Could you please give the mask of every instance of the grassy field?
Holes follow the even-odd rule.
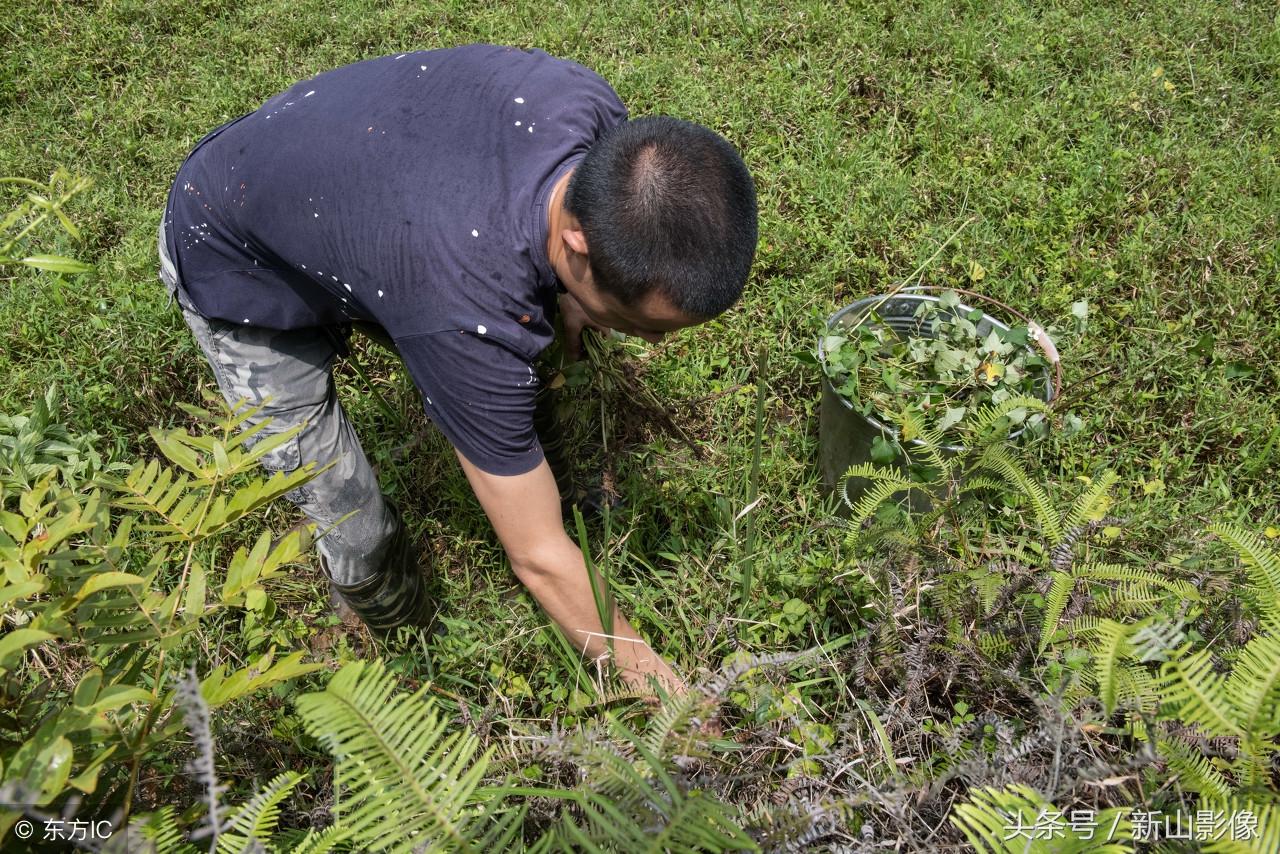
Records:
[[[739,146],[758,183],[762,235],[755,270],[742,304],[721,318],[653,347],[626,345],[634,371],[696,443],[697,450],[635,411],[618,389],[579,390],[572,399],[583,458],[603,459],[627,505],[595,539],[634,621],[687,674],[718,666],[735,651],[797,650],[865,633],[866,583],[842,550],[843,532],[816,480],[818,372],[807,360],[825,316],[858,297],[890,289],[936,254],[920,276],[928,284],[976,288],[1057,329],[1065,365],[1065,405],[1085,426],[1031,448],[1038,476],[1070,491],[1080,479],[1113,468],[1121,478],[1115,513],[1127,522],[1121,551],[1157,564],[1203,550],[1207,522],[1230,519],[1254,531],[1280,524],[1280,138],[1280,23],[1273,3],[893,2],[506,4],[291,0],[123,0],[93,4],[11,0],[0,20],[0,174],[44,178],[57,164],[97,181],[69,210],[85,240],[47,244],[97,265],[82,278],[5,270],[0,285],[0,412],[22,411],[53,382],[64,390],[68,424],[102,435],[101,448],[126,458],[153,454],[146,428],[186,423],[175,403],[195,400],[211,380],[190,336],[156,280],[155,231],[168,184],[187,150],[209,128],[248,111],[295,80],[363,57],[477,41],[538,47],[592,67],[612,83],[634,115],[669,114],[708,124]],[[393,668],[502,725],[600,711],[595,691],[514,579],[451,454],[426,424],[417,395],[393,358],[364,346],[358,356],[399,417],[386,417],[350,365],[338,370],[344,401],[372,458],[435,555],[448,636],[427,645],[387,649]],[[271,589],[282,619],[256,629],[229,622],[204,645],[202,667],[271,643],[312,649],[321,661],[350,660],[354,643],[328,626],[315,573],[302,572]],[[248,781],[313,750],[276,697],[240,708],[226,775]],[[855,706],[860,677],[835,654],[795,675],[808,719],[831,724]],[[765,410],[757,509],[748,516],[756,400],[763,383]],[[1075,332],[1070,306],[1088,300],[1088,327]],[[148,770],[153,799],[175,769]],[[736,602],[745,567],[754,579],[749,603]],[[269,520],[279,529],[291,522],[283,505]]]

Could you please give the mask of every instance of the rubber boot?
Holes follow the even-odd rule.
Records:
[[[344,584],[334,581],[322,554],[320,564],[330,584],[331,599],[337,599],[375,633],[389,635],[401,626],[430,627],[434,614],[433,603],[426,589],[427,577],[414,555],[407,529],[396,510],[392,507],[397,522],[396,531],[380,566],[370,577],[355,584]]]

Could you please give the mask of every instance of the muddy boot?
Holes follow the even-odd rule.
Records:
[[[339,616],[345,617],[347,612],[355,615],[375,634],[390,635],[401,626],[429,627],[435,614],[434,604],[426,590],[427,579],[425,571],[418,563],[405,525],[400,521],[380,567],[370,577],[354,584],[344,584],[333,580],[322,554],[320,564],[330,583],[330,597]]]

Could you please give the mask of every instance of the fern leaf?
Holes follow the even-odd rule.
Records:
[[[1047,413],[1049,408],[1044,401],[1026,396],[1016,396],[1007,399],[998,404],[986,405],[977,408],[970,418],[967,432],[973,439],[973,444],[977,447],[986,447],[1007,441],[1011,426],[1007,417],[1016,410],[1021,409],[1043,413]]]
[[[998,474],[1019,492],[1027,498],[1044,534],[1050,545],[1057,545],[1063,538],[1062,520],[1044,487],[1033,479],[1022,464],[1003,446],[993,445],[985,450],[980,459],[980,465]]]
[[[891,480],[884,480],[874,486],[863,495],[856,505],[850,503],[846,492],[843,498],[851,508],[849,541],[850,548],[856,545],[862,534],[862,527],[875,513],[881,504],[889,500],[896,494],[918,486],[913,482],[895,478]]]
[[[1200,751],[1178,739],[1157,739],[1158,751],[1168,766],[1177,776],[1178,782],[1183,788],[1197,793],[1205,797],[1224,800],[1230,796],[1233,787],[1224,775],[1215,767],[1210,759],[1202,755]]]
[[[1181,623],[1162,619],[1151,619],[1136,627],[1130,638],[1133,645],[1135,658],[1144,663],[1167,661],[1172,654],[1186,643],[1187,636]]]
[[[1002,572],[991,570],[973,579],[973,584],[978,596],[983,615],[991,616],[1001,593],[1008,581],[1007,577]]]
[[[1268,737],[1280,735],[1280,636],[1265,633],[1250,640],[1240,652],[1225,685],[1226,694],[1237,711],[1241,729],[1255,737]]]
[[[985,788],[974,790],[969,801],[955,806],[950,819],[980,854],[995,852],[1002,854],[1066,854],[1070,852],[1104,852],[1120,854],[1134,850],[1125,840],[1132,838],[1132,826],[1127,817],[1128,810],[1106,810],[1097,815],[1092,831],[1086,835],[1074,832],[1061,817],[1063,813],[1029,787],[1016,783],[1003,789]],[[1104,831],[1109,838],[1104,840],[1098,831]]]
[[[700,790],[685,790],[669,772],[660,754],[647,749],[642,738],[611,718],[613,733],[637,758],[629,761],[619,752],[598,744],[589,746],[595,768],[579,792],[584,822],[580,825],[565,816],[556,834],[566,850],[637,852],[759,850],[737,821],[737,809]]]
[[[1200,810],[1223,818],[1230,827],[1224,828],[1218,839],[1206,842],[1202,850],[1211,854],[1273,854],[1280,849],[1280,805],[1237,795],[1229,800],[1207,800],[1200,802]]]
[[[1260,606],[1268,619],[1280,619],[1280,554],[1265,545],[1260,536],[1228,523],[1218,523],[1210,526],[1211,530],[1232,547],[1244,564],[1252,582],[1260,593]]]
[[[977,477],[967,478],[961,482],[958,488],[958,493],[963,494],[988,490],[995,491],[1000,490],[1004,485],[1003,481],[988,477],[976,476]]]
[[[1156,593],[1145,583],[1127,583],[1106,591],[1093,599],[1094,606],[1102,612],[1117,617],[1139,615],[1146,616],[1157,610],[1166,600],[1167,594]]]
[[[157,854],[197,854],[198,849],[185,840],[176,820],[174,808],[170,806],[165,806],[153,813],[141,816],[130,822],[126,832],[126,850],[140,849]],[[138,837],[145,842],[141,846]]]
[[[922,418],[909,410],[902,412],[901,431],[908,456],[915,455],[917,463],[921,461],[935,469],[944,479],[949,473],[952,464],[941,454],[941,449],[946,443],[941,433],[925,426]]]
[[[1153,714],[1158,710],[1159,702],[1158,682],[1146,668],[1132,664],[1122,664],[1116,672],[1116,693],[1117,705],[1122,704],[1126,707]]]
[[[1073,573],[1076,577],[1097,581],[1118,581],[1140,583],[1165,589],[1183,599],[1191,601],[1200,601],[1200,595],[1194,586],[1185,580],[1173,579],[1152,571],[1130,566],[1089,562],[1074,568]]]
[[[1161,717],[1179,719],[1186,723],[1199,725],[1210,735],[1244,736],[1226,690],[1224,677],[1214,672],[1210,653],[1204,650],[1183,655],[1166,663],[1162,670],[1161,698],[1162,702]]]
[[[344,795],[337,810],[340,822],[370,850],[407,854],[418,849],[474,851],[498,805],[492,798],[487,809],[477,809],[476,792],[490,758],[490,751],[478,757],[478,738],[467,732],[446,733],[447,725],[436,713],[434,702],[425,698],[425,687],[412,695],[397,692],[395,680],[378,661],[348,664],[334,676],[324,691],[301,696],[296,702],[309,732],[326,744],[338,760],[336,783]]]
[[[218,836],[216,847],[217,854],[237,854],[249,847],[254,841],[264,845],[269,841],[279,819],[280,805],[303,778],[295,772],[286,772],[276,777],[228,817],[223,833]]]
[[[683,694],[666,698],[658,712],[654,716],[644,730],[643,743],[646,749],[653,753],[662,753],[669,737],[679,729],[687,725],[690,717],[694,714],[703,698],[698,691],[687,691]]]
[[[1054,572],[1052,578],[1052,582],[1045,601],[1045,611],[1042,621],[1039,644],[1040,653],[1044,652],[1055,633],[1059,622],[1068,602],[1070,594],[1075,584],[1075,579],[1069,574],[1062,572]]]
[[[1069,622],[1066,627],[1066,632],[1069,637],[1081,637],[1086,638],[1094,635],[1099,631],[1103,621],[1099,618],[1092,616],[1083,616]]]
[[[346,829],[340,825],[334,825],[322,831],[311,830],[290,849],[290,854],[328,854],[343,845],[350,839],[350,835]]]
[[[1099,626],[1098,636],[1093,645],[1094,655],[1094,673],[1098,686],[1098,694],[1103,704],[1105,712],[1109,717],[1116,707],[1118,673],[1121,659],[1132,653],[1132,647],[1128,640],[1131,627],[1111,620],[1104,620]]]
[[[1086,489],[1078,496],[1069,512],[1064,526],[1065,530],[1072,530],[1101,518],[1109,508],[1111,491],[1119,479],[1115,472],[1106,471],[1093,479]]]

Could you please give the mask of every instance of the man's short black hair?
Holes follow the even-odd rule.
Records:
[[[593,145],[571,177],[565,207],[577,218],[586,237],[590,267],[597,287],[630,306],[655,289],[664,294],[682,312],[701,319],[713,318],[735,304],[745,286],[757,243],[757,208],[753,180],[739,153],[727,140],[706,127],[661,115],[633,120],[618,126]]]

